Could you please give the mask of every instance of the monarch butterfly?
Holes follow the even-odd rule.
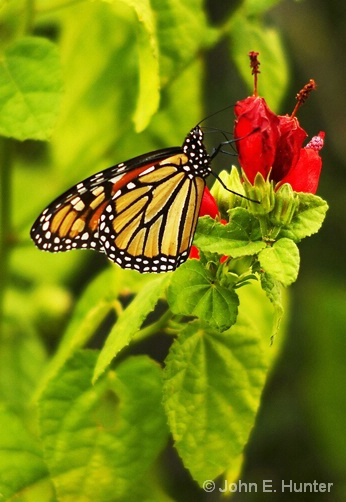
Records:
[[[106,254],[109,259],[124,268],[135,269],[142,273],[173,271],[188,258],[198,219],[206,178],[211,172],[211,159],[213,155],[209,156],[203,143],[203,132],[197,124],[187,135],[181,147],[172,147],[151,152],[116,165],[94,175],[78,183],[52,202],[38,217],[31,230],[31,238],[39,249],[51,252],[60,252],[80,248],[93,249]]]

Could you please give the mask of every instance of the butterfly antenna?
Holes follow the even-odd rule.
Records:
[[[234,104],[230,105],[229,105],[207,116],[200,121],[197,125],[198,126],[200,126],[201,123],[210,118],[226,110],[234,107]]]
[[[244,136],[239,138],[228,140],[225,141],[220,143],[216,148],[214,148],[210,155],[210,158],[213,159],[220,153],[230,154],[229,153],[222,150],[223,146],[231,144],[244,139],[259,131],[261,127],[256,127],[250,132]],[[219,131],[225,135],[223,136],[227,138],[227,137],[223,132],[224,131]]]
[[[223,181],[217,174],[212,171],[211,172],[211,173],[219,182],[225,190],[234,194],[251,202],[253,202],[259,204],[260,204],[260,201],[253,199],[250,198],[246,196],[228,188]]]
[[[208,127],[210,126],[204,126],[203,128],[205,132],[210,133],[218,133],[223,135],[225,139],[225,141],[220,143],[217,148],[214,147],[210,155],[209,155],[212,160],[218,153],[223,153],[227,155],[234,155],[237,153],[233,153],[226,151],[222,150],[222,146],[231,144],[236,140],[232,139],[229,139],[227,135],[230,135],[234,133],[230,133],[232,132],[222,130],[218,128]],[[235,151],[234,146],[233,149]]]
[[[223,136],[227,139],[228,139],[226,135],[230,135],[234,134],[232,132],[223,130],[219,128],[208,126],[203,126],[203,130],[207,133],[211,133],[215,132],[223,134]]]

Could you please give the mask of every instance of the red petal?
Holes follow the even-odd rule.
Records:
[[[192,245],[190,251],[189,258],[192,259],[200,259],[199,252],[198,248],[196,246]]]
[[[209,191],[208,187],[205,187],[203,194],[202,201],[199,213],[199,217],[207,215],[211,216],[214,220],[219,214],[219,212],[216,201]]]
[[[290,170],[294,168],[298,161],[303,143],[307,136],[307,133],[300,126],[296,117],[282,116],[278,116],[280,123],[279,129],[280,131],[280,136],[277,143],[275,159],[273,164],[273,168],[271,173],[271,177],[275,182],[279,182],[281,180],[288,174]]]
[[[290,183],[294,191],[310,193],[315,194],[317,190],[322,166],[322,160],[317,151],[311,148],[302,148],[299,159],[294,168],[290,170],[288,174],[282,181],[282,183]]]
[[[237,119],[235,124],[234,135],[239,156],[239,162],[250,182],[253,183],[255,177],[258,171],[266,178],[275,158],[276,150],[276,146],[279,136],[279,118],[269,108],[263,98],[252,96],[236,103],[235,108],[235,112]]]

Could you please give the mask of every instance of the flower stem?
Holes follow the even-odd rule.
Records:
[[[260,224],[262,238],[264,238],[265,239],[268,235],[268,229],[269,231],[268,223],[268,219],[266,215],[258,215],[258,217]]]
[[[141,329],[133,338],[133,342],[137,342],[142,340],[148,337],[158,333],[161,330],[167,326],[168,321],[172,318],[173,314],[170,310],[167,310],[157,321]]]

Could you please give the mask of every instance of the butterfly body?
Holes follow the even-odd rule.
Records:
[[[109,259],[124,268],[136,269],[140,272],[164,272],[174,270],[187,259],[196,227],[205,184],[205,178],[211,173],[210,158],[203,144],[203,133],[197,125],[186,137],[182,147],[173,147],[148,153],[122,163],[96,174],[77,184],[50,204],[37,219],[31,230],[31,237],[38,248],[50,252],[67,251],[73,249],[93,249],[106,254]]]

